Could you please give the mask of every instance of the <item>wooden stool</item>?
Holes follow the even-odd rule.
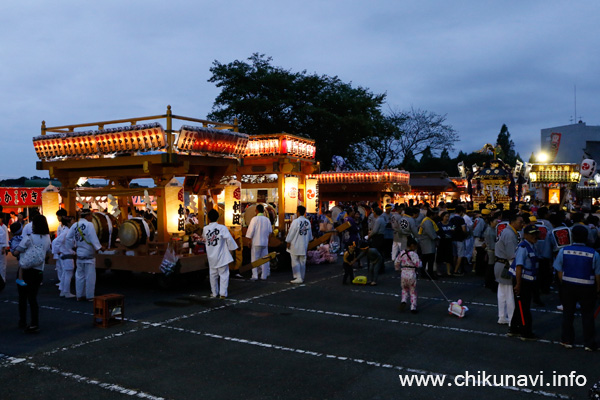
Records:
[[[104,328],[124,322],[124,296],[119,294],[106,294],[108,295],[96,296],[94,299],[94,326],[98,326]]]

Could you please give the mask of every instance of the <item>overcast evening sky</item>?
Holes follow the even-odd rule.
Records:
[[[503,123],[507,125],[518,151],[525,159],[540,147],[540,129],[569,124],[575,112],[574,85],[577,93],[577,116],[589,125],[600,125],[600,23],[600,2],[596,1],[335,1],[238,1],[73,1],[27,1],[3,2],[0,8],[0,139],[2,146],[0,178],[38,175],[47,176],[47,171],[36,171],[32,137],[39,134],[42,119],[50,126],[161,114],[169,103],[175,114],[205,119],[219,90],[208,81],[213,60],[224,63],[247,59],[254,51],[274,58],[272,64],[290,70],[329,75],[387,96],[386,108],[407,109],[411,107],[447,115],[447,122],[460,134],[456,149],[471,152],[495,140]]]

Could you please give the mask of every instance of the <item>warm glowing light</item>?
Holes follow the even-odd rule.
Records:
[[[184,203],[183,192],[183,188],[177,179],[173,178],[165,187],[165,203],[167,224],[167,231],[172,234],[183,233],[185,230],[185,213],[183,205]]]
[[[543,152],[539,152],[536,156],[536,160],[539,162],[543,163],[548,162],[549,158],[549,156],[547,153]]]
[[[225,186],[224,191],[224,221],[226,226],[240,226],[242,213],[241,212],[241,186],[240,182],[235,181],[232,185],[231,183]]]
[[[298,178],[294,176],[285,177],[284,196],[284,213],[295,213],[297,209],[298,203]]]
[[[60,204],[59,193],[57,188],[50,184],[50,185],[43,190],[41,195],[42,197],[42,214],[46,217],[48,225],[50,232],[55,232],[58,230],[59,222],[56,213],[60,209]]]

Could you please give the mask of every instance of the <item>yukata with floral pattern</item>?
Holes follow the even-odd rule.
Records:
[[[408,250],[403,250],[397,255],[395,262],[395,269],[401,269],[402,303],[406,303],[410,294],[410,310],[416,310],[417,306],[417,292],[416,288],[417,278],[416,269],[421,267],[422,265],[421,261],[416,251]]]

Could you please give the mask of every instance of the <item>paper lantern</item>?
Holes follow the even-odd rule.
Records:
[[[172,234],[183,233],[185,232],[185,214],[184,205],[183,188],[181,184],[177,179],[173,178],[165,187],[165,207],[167,223],[166,222],[167,231]]]
[[[41,195],[42,199],[42,214],[46,217],[50,232],[55,232],[58,230],[59,222],[56,213],[60,207],[59,193],[57,188],[50,184],[43,190]]]
[[[224,189],[224,221],[226,226],[241,226],[241,184],[237,181],[233,184],[228,184]]]
[[[284,192],[284,213],[296,213],[298,204],[298,178],[294,176],[290,176],[285,178]]]
[[[585,178],[589,178],[593,176],[596,170],[596,163],[594,160],[590,159],[584,159],[581,164],[581,169],[580,167],[581,175]]]
[[[306,187],[305,194],[306,198],[305,203],[308,213],[318,213],[317,202],[318,193],[317,190],[317,179],[306,179]]]

